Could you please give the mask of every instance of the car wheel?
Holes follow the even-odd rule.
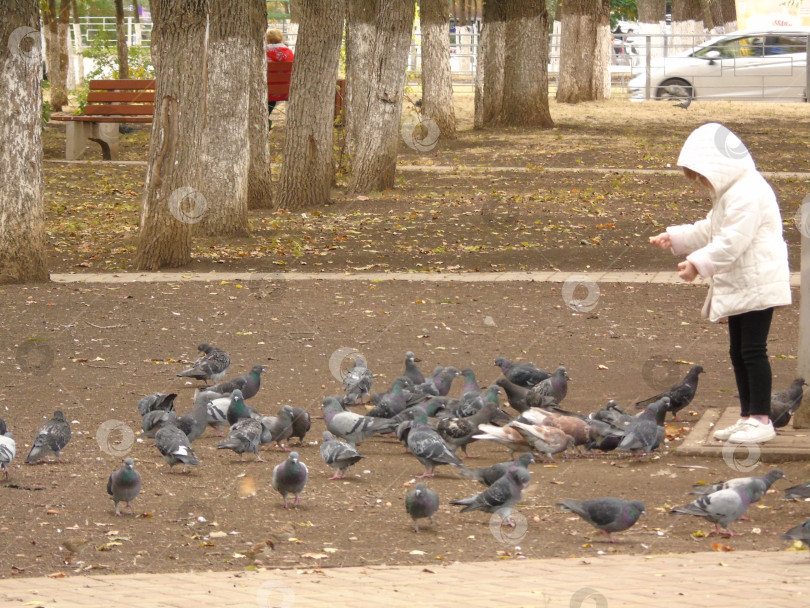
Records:
[[[693,98],[693,89],[690,83],[683,79],[677,78],[668,79],[661,83],[656,92],[656,97],[661,100],[683,100]]]

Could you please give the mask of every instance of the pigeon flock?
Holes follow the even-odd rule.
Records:
[[[551,463],[557,458],[584,457],[587,452],[631,452],[638,461],[666,444],[664,421],[668,413],[674,418],[695,399],[702,367],[695,364],[682,380],[663,392],[635,404],[642,410],[635,415],[622,410],[614,400],[585,416],[562,408],[571,379],[564,365],[549,373],[528,362],[514,362],[500,356],[493,362],[503,375],[487,387],[480,385],[473,369],[438,366],[427,376],[418,368],[419,359],[410,351],[405,354],[404,371],[385,391],[373,393],[375,377],[364,358],[358,356],[342,379],[343,395],[325,397],[321,409],[325,427],[318,451],[325,466],[333,471],[330,481],[346,479],[348,470],[367,456],[362,455],[362,443],[378,436],[398,439],[423,470],[413,476],[420,480],[403,498],[417,533],[420,519],[428,519],[433,526],[441,497],[422,480],[436,476],[439,466],[451,476],[480,483],[467,497],[449,497],[448,504],[463,507],[460,512],[484,511],[501,524],[515,527],[514,513],[531,481],[530,467],[537,457]],[[233,451],[241,462],[246,452],[262,463],[260,447],[272,444],[289,455],[273,467],[271,485],[281,496],[283,509],[300,506],[310,473],[304,460],[313,455],[304,440],[312,424],[308,410],[284,404],[275,415],[263,415],[246,403],[260,392],[265,367],[256,364],[248,373],[223,381],[231,362],[227,352],[208,343],[201,343],[199,358],[177,377],[205,382],[205,388],[195,390],[191,409],[185,415],[175,411],[177,393],[155,393],[142,397],[136,405],[142,421],[142,436],[153,439],[171,474],[179,463],[184,474],[204,465],[191,446],[211,427],[220,438],[215,448]],[[736,535],[730,528],[785,475],[775,468],[760,477],[743,477],[692,487],[698,497],[690,503],[669,509],[672,514],[695,515],[715,524],[715,534]],[[633,498],[588,496],[561,500],[555,505],[576,515],[615,542],[614,534],[628,530],[647,512],[643,501]],[[58,409],[35,435],[25,464],[54,460],[65,463],[61,455],[71,440],[71,425]],[[130,511],[143,486],[133,458],[125,458],[120,468],[110,473],[106,489],[117,517],[121,515],[120,502]],[[772,394],[774,426],[785,426],[801,403],[805,380],[797,378],[789,389]],[[465,462],[478,441],[504,447],[510,459],[482,468],[468,468]],[[8,480],[9,466],[17,454],[14,436],[0,418],[0,470]],[[810,544],[810,520],[787,531],[781,538]],[[809,482],[786,489],[784,499],[800,500],[810,498]],[[459,397],[449,396],[456,377],[464,379]],[[301,451],[290,451],[289,443],[294,437]],[[351,411],[351,407],[363,408],[366,412]]]

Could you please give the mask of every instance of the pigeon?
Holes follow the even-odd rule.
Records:
[[[503,388],[510,406],[518,412],[522,412],[529,408],[526,399],[529,389],[511,382],[506,376],[496,379],[495,384]]]
[[[779,537],[786,540],[796,540],[801,541],[803,545],[810,547],[810,518],[803,523],[792,528]]]
[[[425,468],[424,473],[416,478],[433,477],[435,474],[434,470],[437,465],[451,464],[459,466],[463,463],[454,453],[435,430],[428,425],[426,413],[422,410],[415,412],[411,428],[407,438],[407,447]]]
[[[480,510],[491,513],[497,513],[501,516],[503,523],[515,527],[515,523],[511,517],[512,511],[521,498],[523,489],[528,485],[531,477],[527,469],[518,467],[508,469],[507,473],[478,495],[464,499],[453,501],[449,504],[464,506],[461,512]]]
[[[670,402],[669,397],[664,396],[660,399],[651,404],[638,416],[631,419],[625,427],[625,434],[618,446],[618,450],[629,451],[641,451],[648,454],[658,448],[665,439],[665,428],[658,423],[668,410]]]
[[[732,487],[702,496],[685,506],[673,508],[669,513],[678,514],[690,514],[705,518],[716,525],[714,533],[721,534],[720,526],[724,527],[729,536],[740,536],[728,527],[731,523],[739,519],[744,515],[752,501],[750,488],[749,484]]]
[[[797,499],[802,500],[810,497],[810,482],[806,482],[786,489],[785,493],[783,498],[788,500],[791,499]]]
[[[205,403],[199,402],[188,413],[176,419],[175,425],[183,431],[187,436],[190,443],[193,442],[203,434],[207,426],[208,421],[207,406]],[[173,411],[170,416],[175,416]]]
[[[407,513],[411,516],[414,522],[414,532],[419,532],[418,518],[429,518],[431,523],[435,525],[434,515],[438,508],[439,504],[439,498],[436,492],[426,487],[425,483],[420,482],[406,495],[405,504]]]
[[[208,343],[203,343],[198,346],[198,351],[205,353],[201,357],[197,359],[192,367],[176,375],[179,377],[187,377],[200,380],[204,380],[208,386],[209,381],[218,382],[225,376],[230,365],[230,356],[223,350],[215,347]]]
[[[181,462],[183,466],[183,473],[186,473],[186,465],[196,466],[201,465],[193,451],[185,433],[173,425],[168,425],[158,430],[155,436],[155,444],[158,449],[170,467],[169,472],[171,473],[174,465]]]
[[[138,403],[138,411],[142,417],[151,411],[161,410],[166,411],[172,411],[174,407],[173,400],[177,397],[177,393],[165,394],[159,392],[141,398]]]
[[[346,411],[340,401],[333,397],[328,397],[323,402],[324,419],[328,430],[334,435],[345,440],[353,447],[375,434],[393,431],[396,427],[396,423],[389,419],[369,417]]]
[[[692,99],[691,97],[688,97],[678,103],[674,104],[673,103],[673,107],[682,108],[682,109],[686,109],[690,106]]]
[[[5,435],[8,429],[7,424],[4,419],[0,418],[0,436]]]
[[[640,408],[648,406],[666,396],[671,400],[668,409],[673,415],[673,420],[678,421],[677,413],[689,405],[692,401],[694,397],[698,386],[699,374],[704,373],[702,366],[698,365],[693,365],[682,380],[672,386],[667,390],[647,399],[637,402],[636,406]]]
[[[119,502],[126,502],[126,507],[133,511],[131,503],[138,495],[141,490],[141,479],[140,475],[134,468],[134,460],[131,458],[126,458],[123,462],[121,469],[112,473],[109,477],[107,485],[107,493],[112,496],[112,500],[114,501],[115,515],[120,516]]]
[[[787,425],[793,415],[801,405],[803,397],[803,388],[806,384],[803,378],[799,377],[794,380],[789,388],[783,391],[774,392],[771,397],[771,405],[770,418],[774,428],[781,428]]]
[[[274,467],[272,479],[272,486],[283,496],[283,508],[288,509],[287,494],[295,494],[294,506],[298,506],[300,502],[300,494],[306,485],[308,476],[308,471],[306,465],[302,462],[300,462],[298,453],[293,451],[289,455],[287,460]]]
[[[405,371],[404,375],[408,377],[412,381],[414,385],[419,385],[425,382],[424,376],[416,364],[419,360],[415,356],[413,352],[409,351],[405,355]]]
[[[290,452],[289,448],[282,446],[281,443],[286,441],[293,436],[294,428],[293,415],[294,417],[294,408],[289,405],[284,405],[279,411],[278,416],[262,417],[259,419],[262,425],[261,444],[266,444],[275,441],[277,448]]]
[[[555,503],[565,509],[574,513],[596,528],[606,534],[611,543],[617,542],[611,537],[611,533],[625,531],[634,525],[642,514],[646,514],[644,503],[638,500],[630,501],[618,498],[607,497],[580,501],[568,499]]]
[[[144,415],[142,419],[142,429],[144,437],[154,438],[157,431],[164,426],[168,424],[176,425],[177,417],[174,411],[169,412],[162,410],[155,410]]]
[[[526,397],[526,403],[531,407],[542,406],[543,402],[543,397],[551,397],[557,404],[561,403],[567,393],[567,384],[570,379],[564,366],[559,366],[551,376],[540,382],[532,387]]]
[[[541,425],[526,424],[519,421],[513,421],[510,425],[518,430],[526,439],[529,444],[533,446],[535,450],[544,455],[552,462],[554,462],[553,455],[559,453],[563,452],[570,446],[574,445],[574,440],[561,429],[556,427]]]
[[[0,470],[4,472],[4,477],[7,481],[9,478],[9,474],[8,467],[14,459],[16,455],[16,443],[11,432],[7,430],[5,422],[3,420],[0,436]]]
[[[436,429],[446,442],[456,448],[460,447],[465,458],[469,456],[467,452],[467,445],[475,440],[475,436],[479,431],[479,425],[483,423],[492,423],[495,418],[502,417],[508,418],[505,413],[495,404],[487,402],[478,412],[468,417],[443,419],[439,421]]]
[[[516,363],[502,357],[495,358],[495,365],[501,368],[502,372],[508,381],[520,387],[529,388],[550,377],[551,373],[540,369],[528,362],[522,363]]]
[[[687,494],[700,495],[707,495],[725,489],[742,486],[750,486],[751,490],[751,502],[757,502],[770,488],[775,481],[785,478],[784,472],[776,467],[761,477],[748,477],[734,478],[726,481],[713,484],[697,484],[693,486],[693,491]]]
[[[241,390],[236,389],[231,393],[230,402],[226,416],[227,422],[231,425],[242,419],[251,417],[255,413],[253,409],[248,406],[245,402]]]
[[[408,395],[405,391],[405,378],[398,378],[393,382],[390,390],[384,394],[380,395],[374,408],[368,411],[367,415],[372,417],[387,418],[391,418],[403,411],[407,407]]]
[[[365,457],[357,452],[355,448],[346,443],[335,439],[329,431],[323,432],[323,441],[320,447],[320,453],[322,458],[327,465],[334,469],[334,475],[328,479],[333,480],[342,479],[346,477],[346,471],[353,465]]]
[[[242,393],[243,399],[248,400],[257,394],[261,385],[261,374],[266,372],[265,366],[259,365],[254,365],[250,372],[215,385],[207,389],[208,390],[222,394],[232,393],[234,389],[239,389]]]
[[[588,419],[587,421],[589,428],[588,432],[590,440],[585,446],[586,450],[590,450],[597,449],[601,451],[611,451],[617,449],[624,437],[624,431],[617,429],[604,421],[593,419]]]
[[[535,461],[530,452],[525,452],[519,456],[517,460],[499,463],[487,467],[472,469],[463,466],[458,469],[459,474],[464,477],[478,481],[486,486],[490,486],[501,477],[512,467],[520,467],[528,470],[529,463],[534,465]]]
[[[25,462],[30,465],[37,462],[46,456],[54,455],[59,462],[63,462],[61,458],[61,452],[70,440],[72,434],[70,425],[66,420],[61,410],[56,410],[52,419],[47,422],[40,428]]]
[[[463,403],[475,398],[481,394],[481,389],[478,383],[473,368],[466,367],[461,370],[460,374],[464,379],[464,383],[461,392],[461,402]]]
[[[257,419],[246,417],[238,420],[231,426],[227,437],[222,441],[217,444],[217,449],[230,449],[240,455],[241,462],[244,452],[250,452],[254,453],[256,462],[265,462],[259,455],[259,448],[262,431],[262,423]]]
[[[589,415],[590,419],[604,422],[608,424],[612,427],[623,431],[634,417],[621,409],[615,400],[611,399],[606,406]]]
[[[437,389],[439,394],[438,396],[446,396],[450,391],[453,381],[459,374],[458,369],[452,366],[443,368],[433,379],[433,382]]]
[[[517,421],[538,425],[552,426],[560,429],[573,439],[574,445],[585,445],[592,440],[591,432],[591,428],[587,420],[581,417],[572,415],[562,415],[546,410],[535,408],[529,408],[518,417]]]
[[[513,458],[516,452],[530,452],[532,447],[526,438],[511,423],[501,427],[485,424],[479,425],[479,433],[473,437],[477,439],[491,440],[503,445],[509,449]]]
[[[232,399],[232,394],[225,396],[220,396],[213,399],[208,398],[212,393],[206,391],[195,393],[195,404],[202,402],[206,403],[207,419],[208,425],[215,428],[218,436],[222,436],[221,426],[222,427],[228,424],[228,413]]]
[[[295,437],[299,439],[299,445],[302,445],[307,433],[308,433],[311,428],[311,416],[306,409],[295,407],[291,407],[292,427],[290,438]]]
[[[346,404],[352,404],[361,400],[368,394],[373,383],[373,373],[368,369],[364,358],[358,355],[354,360],[354,365],[343,377],[343,388],[346,395]]]

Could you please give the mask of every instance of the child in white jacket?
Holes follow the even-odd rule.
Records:
[[[712,209],[705,219],[694,224],[668,227],[666,232],[650,238],[651,244],[662,249],[671,249],[674,255],[686,255],[686,259],[678,265],[679,277],[692,282],[698,275],[709,280],[710,288],[701,314],[714,322],[728,317],[730,351],[741,407],[741,417],[733,426],[714,432],[715,439],[737,443],[761,443],[774,438],[775,432],[769,418],[772,374],[767,352],[767,340],[774,308],[791,304],[787,247],[782,235],[782,220],[774,192],[756,168],[747,147],[729,129],[717,123],[709,123],[693,131],[684,144],[677,163],[688,178],[706,190],[713,202]]]

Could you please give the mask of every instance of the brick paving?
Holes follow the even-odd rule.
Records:
[[[330,606],[447,607],[491,608],[496,607],[648,607],[653,602],[666,607],[734,606],[738,608],[763,606],[793,608],[810,604],[810,556],[806,551],[785,551],[775,552],[740,551],[644,556],[617,555],[598,557],[538,560],[520,559],[429,566],[366,567],[171,574],[101,575],[11,579],[0,582],[0,606],[85,607],[105,607],[120,604],[141,608],[174,607],[196,607],[300,608]]]

